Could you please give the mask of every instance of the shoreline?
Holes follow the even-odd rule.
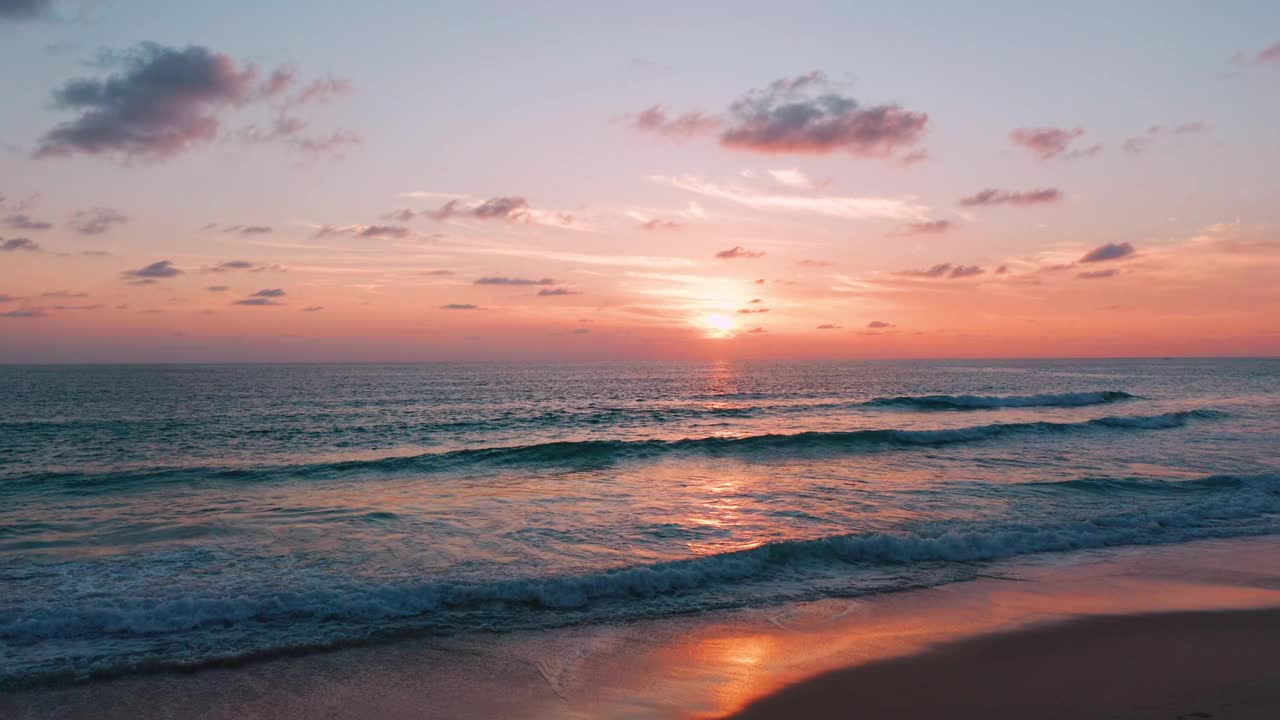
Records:
[[[1033,668],[1058,641],[1054,633],[1093,622],[1148,623],[1172,613],[1199,613],[1197,625],[1237,622],[1233,613],[1266,608],[1248,632],[1280,644],[1280,535],[1030,557],[986,567],[981,579],[888,594],[619,623],[511,633],[419,638],[184,672],[161,672],[0,694],[0,715],[9,718],[253,718],[364,717],[705,718],[843,714],[850,708],[864,708],[841,691],[846,679],[901,666],[902,695],[956,674],[951,653],[973,652],[966,643],[1013,643],[1032,658],[1013,669]],[[1211,652],[1192,654],[1197,662],[1236,666],[1231,654],[1216,644]],[[1195,647],[1213,630],[1170,629]],[[1138,652],[1152,643],[1134,640],[1120,646]],[[794,709],[813,702],[844,704],[812,710]],[[1188,706],[1176,712],[1215,712]],[[982,717],[1001,717],[985,705]]]
[[[735,720],[767,720],[776,718],[856,716],[908,720],[940,718],[1040,718],[1046,720],[1088,718],[1227,718],[1247,720],[1275,718],[1280,709],[1280,609],[1176,612],[1075,619],[964,640],[918,654],[833,671],[796,683],[755,701],[727,718]]]

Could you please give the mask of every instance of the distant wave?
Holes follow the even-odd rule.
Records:
[[[1071,432],[1090,429],[1151,430],[1178,428],[1193,419],[1210,419],[1222,416],[1218,411],[1204,409],[1143,416],[1110,416],[1075,422],[1029,422],[988,424],[949,429],[924,430],[882,429],[725,437],[688,438],[673,440],[604,440],[560,441],[519,446],[472,449],[365,460],[279,466],[158,468],[133,471],[41,473],[6,481],[6,485],[23,486],[58,482],[79,492],[92,492],[94,487],[105,489],[123,484],[177,482],[207,480],[255,481],[294,477],[335,477],[373,473],[431,472],[464,469],[475,465],[518,466],[593,466],[670,454],[683,454],[719,457],[747,456],[768,453],[772,457],[824,455],[984,441],[1015,434]]]
[[[925,410],[966,410],[1035,407],[1078,407],[1113,403],[1137,397],[1123,391],[1098,391],[1055,394],[1043,394],[1020,396],[931,395],[927,396],[907,396],[880,398],[866,402],[866,406],[904,407]]]
[[[890,533],[862,533],[769,543],[753,549],[580,575],[468,583],[418,582],[251,595],[148,597],[104,597],[61,606],[35,605],[0,620],[0,639],[22,645],[53,639],[87,639],[104,636],[154,636],[255,623],[335,622],[364,624],[454,611],[497,610],[497,618],[517,609],[541,611],[578,611],[603,601],[662,597],[766,576],[778,570],[837,571],[840,565],[899,565],[930,562],[981,562],[1039,553],[1267,534],[1278,529],[1271,515],[1280,511],[1280,474],[1213,476],[1191,481],[1118,480],[1169,494],[1166,502],[1036,525],[1023,522],[974,522],[924,524],[914,530]],[[1201,492],[1186,496],[1188,486]]]

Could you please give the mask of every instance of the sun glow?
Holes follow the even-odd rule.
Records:
[[[728,337],[731,332],[735,329],[735,323],[732,317],[724,314],[714,313],[705,314],[701,319],[701,324],[709,331],[709,337]]]

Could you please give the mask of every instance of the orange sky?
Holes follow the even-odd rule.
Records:
[[[265,40],[286,19],[266,17],[238,34],[237,9],[100,8],[71,20],[55,2],[50,16],[0,21],[0,59],[38,58],[29,71],[0,79],[9,109],[0,122],[7,171],[0,176],[0,362],[724,358],[834,358],[1269,355],[1280,353],[1280,137],[1274,132],[1280,49],[1253,21],[1183,8],[1154,20],[1136,9],[1120,10],[1110,23],[1146,34],[1097,37],[1045,29],[1086,27],[1090,19],[1043,9],[961,15],[936,7],[938,27],[878,9],[876,31],[833,21],[806,45],[784,17],[718,28],[703,7],[682,22],[576,14],[499,17],[461,8],[435,18],[424,40],[399,45],[395,58],[349,57],[320,41],[345,23],[358,32],[366,18],[300,18],[308,40],[286,50]],[[772,48],[767,58],[734,58],[735,43]],[[943,25],[968,30],[979,43],[933,33]],[[942,66],[970,80],[959,84],[928,70]],[[888,48],[924,65],[889,62]],[[405,25],[422,9],[404,5]]]

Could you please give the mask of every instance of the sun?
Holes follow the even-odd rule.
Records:
[[[705,315],[701,318],[701,322],[710,332],[709,337],[726,337],[735,328],[735,324],[732,318],[727,315],[715,313],[710,313]]]

